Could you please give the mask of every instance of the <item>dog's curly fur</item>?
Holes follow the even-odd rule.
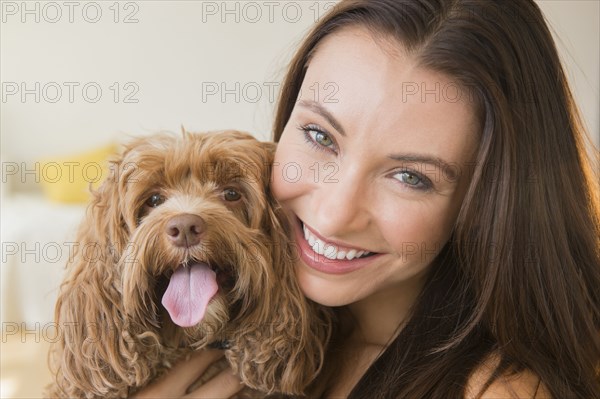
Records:
[[[69,264],[56,307],[56,322],[61,331],[61,338],[50,352],[50,364],[56,377],[46,393],[47,397],[73,398],[128,397],[166,371],[181,356],[215,342],[227,341],[226,359],[247,386],[266,394],[281,393],[300,396],[321,368],[325,345],[330,333],[329,314],[305,299],[296,282],[292,265],[294,249],[289,240],[289,227],[283,213],[269,193],[269,185],[274,144],[259,142],[249,134],[235,131],[195,134],[184,131],[181,137],[165,134],[136,139],[126,146],[124,153],[110,164],[112,173],[96,192],[78,235],[77,251]],[[175,268],[190,261],[203,261],[217,269],[219,291],[212,299],[202,321],[197,326],[183,328],[174,324],[159,301]],[[168,221],[181,214],[199,215],[205,224],[201,242],[190,247],[173,245],[165,232]],[[241,199],[234,201],[223,196],[224,189],[241,193]],[[155,194],[161,201],[147,202]]]

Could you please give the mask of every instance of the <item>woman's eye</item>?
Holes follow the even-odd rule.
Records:
[[[431,184],[428,178],[419,176],[418,174],[407,171],[403,171],[395,174],[394,173],[394,177],[401,182],[411,187],[419,189],[426,189],[430,188]]]
[[[230,201],[231,202],[239,200],[241,198],[241,194],[235,189],[231,188],[226,188],[223,192],[223,197],[226,201]]]
[[[147,200],[145,204],[150,207],[154,208],[159,206],[160,205],[165,202],[166,198],[160,194],[156,193],[153,193]]]
[[[310,131],[307,133],[309,133],[315,142],[325,147],[329,147],[329,146],[333,145],[333,142],[329,136],[324,133],[320,131]]]
[[[335,144],[333,140],[330,135],[323,131],[318,127],[314,125],[310,124],[305,126],[301,126],[300,128],[304,133],[306,141],[313,146],[318,149],[329,148],[334,148]]]

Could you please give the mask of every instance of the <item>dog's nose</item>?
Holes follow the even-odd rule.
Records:
[[[190,214],[184,214],[173,217],[169,220],[166,226],[166,232],[171,242],[178,247],[189,247],[199,244],[201,236],[204,230],[204,223],[203,219],[196,215]]]

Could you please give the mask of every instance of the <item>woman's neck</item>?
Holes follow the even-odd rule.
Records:
[[[379,291],[368,297],[346,306],[351,315],[350,325],[352,325],[350,335],[352,340],[367,345],[376,345],[385,348],[397,334],[410,316],[411,310],[425,282],[425,274],[415,276],[409,281],[404,281],[395,285]]]
[[[391,286],[359,301],[339,309],[339,332],[337,344],[331,354],[327,368],[318,386],[325,393],[317,395],[327,398],[346,398],[367,370],[399,332],[410,316],[411,309],[423,287],[424,277],[420,277]]]

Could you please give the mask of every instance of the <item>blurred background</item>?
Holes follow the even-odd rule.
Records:
[[[280,82],[292,53],[308,28],[336,2],[308,0],[298,1],[86,1],[79,2],[1,1],[0,58],[1,97],[0,120],[2,180],[0,201],[2,254],[0,281],[2,341],[0,377],[0,398],[41,398],[41,388],[50,380],[46,365],[46,348],[60,333],[52,323],[54,302],[65,264],[74,246],[74,232],[84,212],[88,185],[102,178],[104,161],[126,137],[144,135],[163,130],[178,132],[182,125],[192,132],[233,128],[253,132],[260,140],[268,140]],[[600,33],[600,2],[596,0],[544,0],[538,1],[554,33],[578,103],[596,147],[600,139],[599,65]]]

